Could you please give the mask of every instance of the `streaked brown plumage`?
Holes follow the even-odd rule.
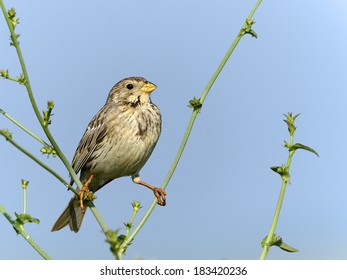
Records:
[[[72,162],[72,166],[76,173],[80,172],[80,180],[86,187],[86,191],[90,190],[94,193],[114,179],[124,176],[131,176],[134,182],[150,188],[158,199],[158,204],[165,205],[165,192],[141,181],[139,177],[139,172],[150,156],[157,142],[161,132],[161,114],[156,105],[151,102],[150,93],[157,87],[141,77],[129,77],[118,82],[111,90],[105,104],[90,122],[77,148]],[[69,224],[71,231],[78,232],[84,216],[86,208],[78,197],[74,196],[54,225],[51,231],[57,231]]]

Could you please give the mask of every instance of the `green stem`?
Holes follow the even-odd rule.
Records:
[[[281,190],[280,193],[275,212],[271,226],[267,237],[264,245],[263,250],[261,255],[260,260],[264,260],[266,257],[268,253],[271,246],[271,242],[279,219],[281,208],[282,206],[287,184],[284,182],[282,182]]]
[[[175,159],[161,187],[162,189],[166,189],[167,186],[177,166],[185,148],[186,144],[188,140],[193,126],[198,113],[198,110],[194,110],[192,114],[185,133]],[[124,251],[132,241],[141,229],[148,219],[153,211],[157,204],[157,199],[154,199],[151,204],[150,206],[142,218],[139,223],[134,229],[131,234],[127,237],[121,246],[119,252],[122,254]]]
[[[78,185],[81,189],[82,185],[73,169],[63,153],[62,152],[52,135],[48,127],[44,122],[35,100],[32,90],[29,77],[26,66],[24,60],[14,28],[9,18],[5,7],[2,0],[0,2],[1,8],[11,35],[11,39],[14,47],[15,47],[20,63],[25,81],[24,85],[25,85],[32,107],[37,118],[41,126],[47,137],[57,153],[59,157],[68,170],[71,176],[74,180],[77,185]]]
[[[102,217],[99,212],[95,206],[92,202],[88,202],[88,205],[91,211],[98,223],[106,237],[108,240],[108,236],[107,234],[108,228]]]
[[[135,202],[131,205],[133,205],[133,212],[129,222],[126,226],[126,230],[125,239],[127,239],[129,237],[130,231],[133,225],[134,220],[140,208],[140,204],[137,205],[139,206],[135,206],[134,207],[135,203],[139,203],[140,202]],[[116,258],[117,260],[121,260],[126,247],[122,247],[122,245],[119,250],[117,250]]]
[[[267,255],[272,244],[273,237],[275,233],[281,210],[283,203],[285,192],[286,192],[287,182],[288,181],[283,178],[282,177],[282,182],[281,189],[277,204],[272,222],[271,226],[264,245],[263,248],[262,253],[260,257],[260,261],[266,259]],[[289,152],[288,158],[285,167],[287,169],[288,173],[290,172],[290,168],[293,155],[294,155],[295,151],[291,151],[293,152]],[[290,137],[290,145],[294,145],[294,137],[292,134]]]
[[[20,128],[27,133],[36,140],[40,143],[45,146],[50,146],[49,144],[44,141],[39,137],[37,136],[31,131],[25,127],[8,114],[3,110],[0,107],[0,113],[2,114],[8,119]]]
[[[240,32],[238,36],[236,37],[231,46],[222,60],[219,66],[211,78],[206,87],[200,98],[200,102],[203,103],[207,96],[214,83],[218,77],[220,73],[224,67],[226,63],[238,44],[241,39],[245,34]],[[261,4],[262,0],[258,0],[248,16],[245,22],[241,28],[241,31],[248,27],[247,21],[248,22],[253,19],[252,18],[260,4]]]
[[[8,141],[16,148],[33,160],[39,165],[54,176],[68,188],[73,191],[77,196],[78,192],[75,189],[70,186],[61,176],[48,166],[37,158],[32,154],[21,146],[11,138],[9,137],[0,130],[0,134],[4,136],[6,139]]]
[[[134,209],[132,215],[128,224],[129,226],[126,227],[126,232],[125,236],[128,237],[130,232],[130,230],[133,224],[135,218],[137,214],[139,209],[137,208],[138,209]]]
[[[20,81],[16,78],[14,78],[9,76],[7,77],[5,78],[11,81],[19,83],[18,82]]]
[[[44,121],[37,106],[32,90],[29,77],[24,60],[14,28],[8,16],[6,9],[2,0],[0,0],[0,5],[11,35],[12,43],[16,50],[20,63],[22,69],[25,82],[24,84],[27,90],[28,95],[33,109],[36,116],[39,122],[49,141],[52,145],[58,156],[61,160],[70,174],[70,175],[76,184],[78,188],[82,188],[82,184],[79,179],[71,165],[61,150]],[[89,204],[92,205],[92,212],[97,220],[107,238],[107,235],[105,229],[107,228],[103,220],[98,212],[92,203]],[[68,189],[74,189],[68,185]],[[76,193],[76,191],[73,192]]]
[[[27,195],[26,188],[23,188],[23,214],[27,213],[26,212],[27,204]]]
[[[11,224],[16,230],[19,234],[21,234],[24,239],[46,260],[50,260],[51,258],[35,241],[35,240],[30,237],[24,229],[24,227],[19,225],[16,222],[8,213],[1,204],[0,207],[0,211],[4,216]]]
[[[192,130],[194,123],[199,112],[200,111],[194,108],[183,138],[175,158],[167,175],[161,187],[161,188],[165,190],[177,166],[182,155]],[[210,90],[224,67],[226,63],[238,44],[242,37],[245,35],[240,32],[237,36],[233,42],[231,46],[223,58],[218,67],[212,76],[204,90],[199,100],[202,106]],[[125,248],[127,248],[129,244],[135,237],[146,222],[150,216],[157,204],[157,200],[155,198],[152,203],[137,226],[136,226],[131,234],[126,239],[121,246],[120,251]],[[262,0],[258,0],[247,18],[240,31],[244,30],[248,26],[247,22],[251,20],[253,16],[260,4],[261,4]]]
[[[69,189],[77,195],[80,194],[72,187],[57,173],[52,169],[42,162],[29,152],[22,147],[12,139],[10,138],[0,130],[0,134],[4,136],[6,139],[8,141],[15,147],[27,156],[33,160],[39,165],[50,173],[66,186]],[[108,229],[105,223],[100,214],[92,202],[88,202],[88,206],[90,207],[91,211],[97,220],[97,221],[105,234],[106,233]]]

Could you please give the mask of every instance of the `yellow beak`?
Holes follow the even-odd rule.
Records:
[[[150,93],[156,89],[157,87],[157,86],[149,82],[147,82],[147,83],[143,85],[140,89],[142,92]]]

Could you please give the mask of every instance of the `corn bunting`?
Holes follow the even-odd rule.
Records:
[[[89,190],[94,193],[114,179],[125,176],[131,176],[134,183],[145,186],[152,190],[158,201],[158,204],[164,206],[166,202],[166,194],[164,190],[157,188],[142,181],[139,176],[139,172],[150,156],[157,142],[161,132],[161,115],[157,106],[151,102],[150,93],[156,89],[155,85],[140,77],[129,77],[120,81],[111,89],[105,104],[90,122],[77,148],[71,164],[76,173],[80,172],[80,179],[83,185],[79,195],[72,198],[66,208],[53,226],[51,231],[56,231],[68,225],[72,231],[78,232],[85,214],[86,208],[83,204],[86,195],[90,198]],[[72,178],[70,184],[74,184]]]

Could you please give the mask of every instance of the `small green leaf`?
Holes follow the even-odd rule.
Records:
[[[273,245],[277,246],[283,250],[291,253],[295,252],[299,252],[300,251],[292,247],[285,243],[286,242],[281,241],[279,245],[275,244]]]
[[[50,100],[48,101],[47,102],[47,111],[43,111],[43,117],[44,125],[47,126],[51,124],[51,116],[53,115],[52,112],[52,111],[54,107],[54,102]]]
[[[306,150],[318,156],[319,158],[319,154],[313,149],[309,147],[299,143],[297,143],[289,147],[289,151],[296,151],[297,149],[301,149]]]
[[[270,246],[268,247],[275,246],[276,246],[280,248],[285,251],[290,252],[298,252],[298,250],[294,248],[283,242],[283,239],[278,235],[274,234],[272,237],[272,238],[268,245]],[[262,240],[261,244],[262,248],[264,248],[266,240],[267,240],[267,236]]]
[[[82,193],[84,194],[83,197],[83,201],[89,202],[90,201],[92,202],[98,197],[91,191],[87,192]]]
[[[28,82],[27,81],[24,75],[22,74],[20,74],[17,79],[19,84],[24,85]]]
[[[132,205],[134,212],[138,212],[141,207],[142,209],[141,202],[139,201],[134,201],[132,204]]]
[[[253,37],[258,38],[258,37],[256,33],[252,28],[253,24],[255,24],[255,21],[251,19],[246,19],[246,26],[242,28],[239,34],[239,36],[244,36],[245,34],[249,34]]]
[[[16,13],[15,7],[14,9],[12,6],[12,8],[8,10],[8,14],[9,18],[11,18],[15,17]]]
[[[195,96],[193,99],[189,101],[189,103],[188,107],[193,108],[195,112],[195,110],[200,110],[202,106],[202,104],[199,98],[198,100]]]
[[[47,156],[48,158],[51,154],[54,157],[56,157],[57,154],[53,147],[47,145],[43,147],[39,150],[43,153],[41,154],[47,154]]]
[[[48,101],[47,102],[47,108],[51,110],[53,109],[55,105],[54,106],[54,101],[50,100]]]
[[[293,113],[292,112],[288,112],[287,116],[286,114],[283,114],[286,118],[287,119],[283,121],[293,124],[294,124],[294,123],[296,119],[301,113],[299,113],[294,116],[293,117]]]
[[[15,41],[17,41],[18,46],[19,44],[18,38],[20,37],[20,34],[13,34],[15,35],[11,35],[10,38],[10,46],[15,46]]]
[[[26,223],[32,223],[39,224],[40,222],[40,220],[35,218],[31,217],[31,215],[27,214],[17,214],[15,211],[15,216],[17,217],[16,222],[22,225]]]
[[[22,184],[22,189],[27,189],[27,187],[29,183],[29,181],[23,179],[21,180]]]
[[[8,79],[9,77],[9,71],[7,70],[2,70],[4,69],[0,70],[0,76],[4,78],[4,79]]]
[[[267,237],[266,235],[261,242],[260,244],[263,249],[266,244],[266,241]],[[270,244],[270,246],[271,246],[271,245]]]
[[[271,245],[276,246],[280,248],[285,251],[290,252],[298,252],[298,250],[292,247],[285,243],[281,237],[276,235],[276,241]]]
[[[250,34],[252,37],[257,38],[258,38],[258,36],[254,30],[251,29],[246,32],[246,33]]]
[[[110,249],[114,256],[117,257],[118,253],[119,250],[121,246],[126,238],[126,236],[122,234],[118,235],[120,229],[114,231],[110,230],[106,232],[107,239],[106,242],[110,245]],[[124,256],[126,248],[124,248]]]
[[[301,114],[298,114],[294,116],[293,116],[291,112],[290,111],[287,115],[285,114],[283,115],[287,118],[283,121],[287,123],[289,134],[290,132],[290,136],[294,136],[295,130],[296,130],[296,126],[294,125],[296,118]]]
[[[16,12],[15,8],[10,8],[12,9],[8,10],[8,16],[11,22],[14,29],[15,29],[16,25],[19,24],[19,18],[16,17]]]
[[[17,218],[14,222],[13,227],[17,234],[19,234],[19,230],[23,229],[23,225],[26,223],[32,223],[39,224],[40,222],[40,220],[32,217],[28,214],[17,214],[15,211],[15,215]]]
[[[7,141],[12,139],[12,133],[8,132],[10,131],[6,129],[2,129],[1,131],[0,129],[0,134],[4,136],[5,137]]]
[[[267,245],[270,247],[274,245],[277,241],[278,240],[278,236],[275,234],[273,234],[271,239]],[[265,236],[262,241],[261,244],[261,245],[263,249],[266,244],[266,241],[268,237],[269,236]]]
[[[287,182],[285,183],[290,183],[290,174],[288,170],[288,169],[289,168],[284,165],[280,166],[275,166],[271,167],[271,171],[272,170],[280,175],[283,181]]]
[[[128,231],[130,231],[133,225],[132,223],[128,222],[129,223],[124,223],[125,226]]]

